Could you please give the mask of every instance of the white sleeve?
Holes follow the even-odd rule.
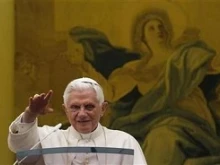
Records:
[[[16,121],[13,121],[9,127],[9,132],[13,134],[21,134],[27,132],[30,128],[34,126],[36,122],[36,119],[34,122],[30,123],[23,123],[22,124],[21,119],[23,115],[23,112],[22,114],[18,116],[15,120]]]
[[[36,120],[32,123],[21,123],[21,118],[23,114],[23,113],[15,119],[11,124],[9,127],[8,142],[8,146],[11,151],[16,152],[20,150],[25,150],[29,149],[35,144],[39,141],[39,137],[37,124],[37,120]]]

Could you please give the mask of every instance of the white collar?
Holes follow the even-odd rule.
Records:
[[[93,132],[85,134],[81,133],[80,133],[76,130],[75,129],[72,125],[69,130],[70,136],[71,137],[75,138],[79,140],[84,139],[94,139],[101,135],[103,131],[102,128],[102,126],[99,122],[97,127]]]

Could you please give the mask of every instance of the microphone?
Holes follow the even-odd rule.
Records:
[[[62,124],[60,123],[55,126],[54,127],[52,131],[50,132],[35,144],[28,150],[32,150],[39,144],[43,141],[50,135],[55,132],[60,128],[61,128]],[[14,165],[18,164],[18,165],[24,161],[26,158],[27,160],[28,155],[26,156],[19,161],[20,160],[16,160],[13,164]]]

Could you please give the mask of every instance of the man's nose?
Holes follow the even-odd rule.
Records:
[[[78,114],[79,115],[86,115],[86,112],[84,106],[81,106],[79,111]]]

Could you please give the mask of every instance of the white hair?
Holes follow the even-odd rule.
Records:
[[[63,97],[64,105],[68,104],[67,103],[67,100],[69,96],[69,94],[73,91],[85,90],[90,89],[94,89],[95,93],[96,93],[97,99],[101,105],[104,101],[104,95],[102,87],[94,80],[90,78],[84,77],[82,78],[80,78],[72,80],[67,86],[64,92]]]

